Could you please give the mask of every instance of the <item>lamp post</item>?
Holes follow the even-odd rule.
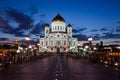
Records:
[[[89,37],[91,38],[88,38],[89,46],[91,47],[92,46],[92,42],[93,38]]]
[[[30,37],[28,36],[26,36],[25,39],[27,43],[27,47],[29,47],[30,39]]]
[[[25,37],[25,39],[27,43],[27,49],[29,47],[30,41],[30,28],[32,25],[32,23],[30,23],[29,26],[29,31],[28,36]]]
[[[91,36],[89,39],[88,37],[89,47],[90,52],[91,50],[92,56],[92,62],[94,62],[95,55],[94,55],[92,43],[93,38]]]
[[[80,51],[80,43],[77,44],[78,48],[78,54]]]
[[[89,51],[90,49],[92,53],[93,49],[92,42],[93,38],[91,36],[89,39],[88,37],[89,47]]]
[[[30,43],[30,38],[31,37],[27,36],[25,38],[27,45],[27,54],[28,52],[29,45]]]
[[[38,42],[37,47],[38,52],[41,52],[41,49],[42,47],[40,43],[39,44]]]

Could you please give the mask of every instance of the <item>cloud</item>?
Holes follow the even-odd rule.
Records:
[[[120,21],[117,21],[117,24],[120,24]]]
[[[0,20],[0,31],[7,34],[13,34],[18,37],[21,37],[26,35],[24,33],[28,30],[30,30],[28,29],[33,26],[30,24],[34,21],[27,15],[23,14],[24,13],[17,11],[19,10],[13,9],[7,9],[7,10],[3,12],[6,14],[4,14],[6,17],[6,19],[4,19],[1,17],[2,15],[1,13]],[[10,22],[13,21],[17,23],[15,24],[18,24],[16,28],[14,24],[12,26],[12,22],[10,25],[9,22]]]
[[[10,9],[6,10],[7,15],[9,19],[16,21],[18,24],[19,22],[19,27],[15,30],[28,30],[30,25],[33,21],[30,17],[30,16],[24,14],[15,9]]]
[[[117,31],[115,32],[120,32],[120,28],[115,30]]]
[[[111,38],[115,38],[113,39],[118,38],[120,38],[120,34],[113,33],[107,32],[109,33],[102,33],[105,35],[101,37],[107,39]]]
[[[7,22],[0,16],[0,26],[2,27],[7,26]]]
[[[100,30],[95,29],[93,30],[89,31],[92,32],[96,32]]]
[[[41,18],[45,18],[47,16],[45,14],[41,14]]]
[[[73,27],[73,31],[72,29],[73,33],[75,33],[82,32],[86,30],[87,30],[87,28],[83,28],[75,29]]]
[[[30,6],[31,17],[32,15],[33,17],[33,15],[38,13],[37,3],[34,3],[34,4]]]
[[[45,24],[44,22],[39,22],[41,23],[36,24],[34,28],[31,32],[31,34],[43,34],[41,33],[45,31],[44,30],[45,26],[44,28]]]
[[[6,26],[2,28],[0,28],[0,32],[1,31],[4,33],[9,34],[13,34],[18,37],[19,37],[23,36],[23,34],[24,32],[17,31],[13,29],[13,28],[8,25],[9,26]],[[20,36],[20,35],[21,35],[22,36]]]
[[[117,27],[116,28],[116,32],[120,32],[120,26],[119,26]]]
[[[15,36],[18,37],[24,37],[28,35],[24,34],[24,32],[16,32]]]
[[[0,38],[0,41],[4,41],[8,40],[8,38]]]
[[[107,31],[109,29],[105,28],[101,28],[100,31]]]
[[[95,34],[93,37],[94,40],[100,40],[101,36],[100,38],[100,34]]]
[[[79,41],[86,41],[88,37],[86,36],[88,35],[78,34],[74,34],[73,37],[77,37]]]
[[[79,31],[84,31],[88,28],[80,28]]]
[[[73,28],[72,32],[76,33],[80,31],[78,29],[74,29]]]
[[[3,15],[7,16],[5,18],[7,19],[3,19],[0,15],[0,31],[7,34],[12,34],[17,37],[22,37],[26,36],[26,30],[27,32],[30,28],[31,30],[31,32],[30,33],[35,35],[39,35],[38,34],[40,35],[43,34],[44,30],[44,28],[45,22],[42,20],[38,23],[35,25],[30,24],[33,22],[33,18],[32,20],[31,17],[22,13],[22,12],[17,11],[19,10],[13,9],[6,9],[8,10],[4,11],[5,14]],[[47,15],[42,14],[41,17],[45,17]],[[13,23],[10,22],[15,22],[15,24]]]
[[[4,33],[9,33],[13,32],[13,30],[11,26],[9,25],[7,20],[4,20],[0,15],[0,31],[2,31]]]

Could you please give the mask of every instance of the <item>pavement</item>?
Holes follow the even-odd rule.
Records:
[[[88,62],[82,61],[78,59],[73,59],[66,56],[55,55],[53,56],[45,57],[45,58],[30,62],[24,64],[20,64],[9,68],[5,70],[0,71],[0,80],[120,80],[120,72],[115,70],[108,67],[106,67],[100,64],[95,64]]]

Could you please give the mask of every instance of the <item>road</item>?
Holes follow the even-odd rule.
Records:
[[[99,64],[95,64],[79,60],[77,60],[64,56],[59,56],[58,55],[54,56],[48,57],[34,61],[27,63],[23,64],[19,64],[9,68],[6,70],[0,71],[0,80],[120,80],[120,72],[104,66]]]

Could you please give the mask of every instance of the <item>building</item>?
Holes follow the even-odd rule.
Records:
[[[57,14],[57,16],[53,18],[51,25],[51,28],[48,23],[47,25],[46,23],[45,28],[45,35],[40,37],[39,40],[39,45],[40,43],[39,47],[39,51],[42,52],[77,52],[77,42],[78,42],[77,38],[73,37],[72,34],[72,26],[73,25],[69,24],[66,26],[65,20],[63,19],[64,18],[59,15],[61,14]]]

